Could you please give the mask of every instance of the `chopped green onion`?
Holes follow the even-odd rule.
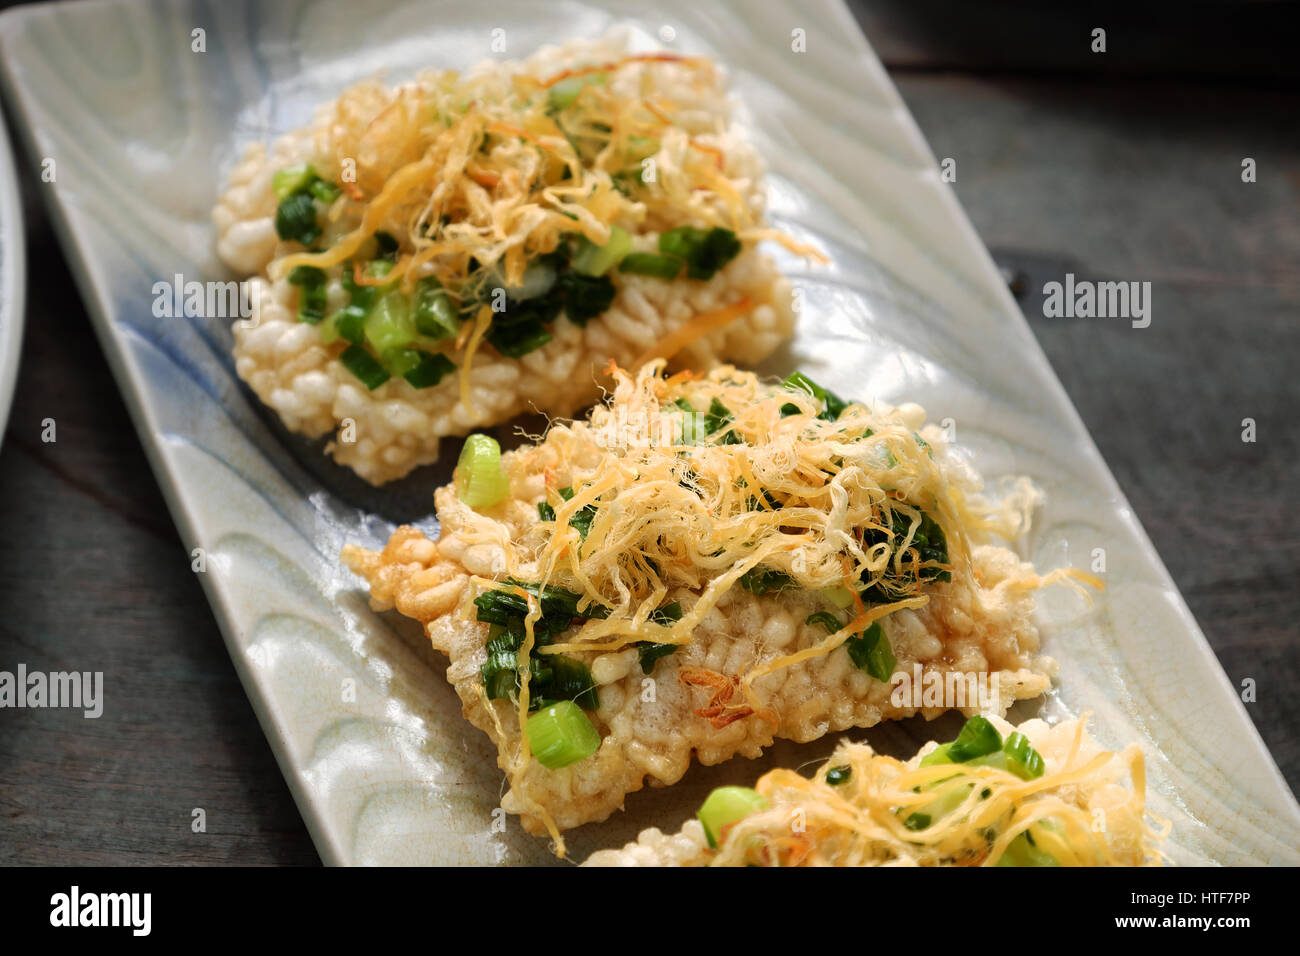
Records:
[[[597,510],[595,504],[588,504],[571,516],[567,525],[578,531],[581,540],[585,541],[590,530],[591,524],[596,515]],[[557,491],[565,501],[572,499],[575,491],[570,487],[566,487]],[[556,520],[552,509],[552,520]]]
[[[1018,732],[1013,732],[1007,738],[1001,749],[983,756],[975,757],[968,762],[974,765],[995,767],[1008,771],[1025,780],[1035,779],[1043,775],[1045,768],[1043,758],[1032,746],[1026,737]]]
[[[328,205],[332,203],[338,198],[342,191],[340,187],[323,179],[317,178],[308,187],[307,191],[316,199]]]
[[[639,663],[643,673],[647,675],[651,674],[658,660],[673,653],[678,649],[678,645],[670,643],[663,643],[642,641],[637,643]]]
[[[956,739],[950,743],[939,747],[922,759],[920,766],[953,763],[962,763],[997,752],[1002,748],[1003,742],[1001,736],[995,727],[984,716],[976,715],[967,720]]]
[[[1025,780],[1035,779],[1042,776],[1045,770],[1044,760],[1024,735],[1018,732],[1014,732],[1007,737],[1002,752],[1007,755],[1008,769]]]
[[[536,689],[530,684],[530,693],[544,694],[547,699],[572,701],[585,710],[595,711],[599,705],[595,683],[587,666],[576,659],[559,654],[545,654],[536,659],[548,674],[537,681]]]
[[[458,334],[460,327],[460,317],[450,298],[435,277],[426,277],[417,284],[414,296],[413,318],[416,330],[422,335],[435,340],[453,337]]]
[[[910,591],[919,582],[951,581],[951,572],[942,567],[948,563],[946,537],[941,526],[922,510],[920,521],[908,548],[916,551],[921,567],[909,560],[903,562],[904,574],[902,578],[892,573],[873,582],[862,593],[862,599],[868,604],[889,602]],[[909,533],[912,517],[901,509],[895,508],[892,514],[890,532],[875,528],[865,529],[864,546],[868,548],[880,543],[891,542],[895,546],[899,546]],[[870,574],[864,571],[864,580]]]
[[[540,764],[549,769],[559,769],[590,757],[599,750],[601,743],[600,734],[582,709],[572,701],[562,700],[540,710],[529,718],[526,725],[526,736],[530,751]]]
[[[742,245],[733,231],[719,227],[705,230],[690,226],[683,226],[661,233],[658,244],[660,252],[670,256],[676,256],[686,261],[688,278],[707,280],[739,254]]]
[[[596,513],[596,509],[594,505],[588,505],[577,511],[569,520],[569,526],[573,528],[579,532],[580,539],[584,541],[589,533],[592,521],[594,520]]]
[[[331,325],[336,335],[353,344],[361,344],[365,338],[365,330],[366,310],[354,304],[345,307],[333,315]],[[322,338],[331,341],[335,336],[331,336],[327,339],[322,328]]]
[[[998,867],[1056,867],[1061,864],[1050,854],[1038,848],[1028,830],[1025,830],[1010,842],[1007,849],[994,865]]]
[[[843,610],[849,607],[853,604],[853,593],[847,588],[840,586],[823,588],[821,591],[822,596],[838,609]]]
[[[641,135],[633,135],[628,138],[626,153],[628,157],[638,162],[658,152],[661,147],[661,142],[658,138]],[[638,179],[640,171],[638,168]]]
[[[481,508],[494,506],[504,499],[509,490],[509,479],[502,470],[500,446],[495,439],[483,434],[473,434],[468,437],[460,455],[455,473],[455,483],[459,499],[470,508]]]
[[[921,759],[919,766],[929,766],[943,764],[949,764],[954,762],[951,758],[948,753],[949,744],[942,744]]]
[[[851,776],[851,768],[846,765],[841,765],[829,769],[826,773],[825,779],[826,783],[832,786],[838,786],[849,780]]]
[[[707,439],[708,430],[703,416],[684,398],[676,398],[672,404],[684,413],[681,423],[680,436],[680,443],[684,445],[695,445],[703,443]]]
[[[317,222],[316,206],[311,196],[304,193],[295,193],[282,200],[277,207],[274,221],[277,234],[281,240],[298,242],[305,246],[310,246],[322,234]]]
[[[365,310],[369,308],[375,296],[376,287],[358,285],[355,280],[351,263],[347,263],[344,268],[341,279],[342,286],[350,297],[350,304]]]
[[[516,695],[519,683],[518,674],[518,651],[521,643],[518,637],[508,632],[501,630],[499,625],[494,625],[486,645],[487,658],[480,669],[486,695],[490,700],[509,699]]]
[[[499,326],[495,321],[486,336],[487,341],[503,355],[512,358],[518,358],[546,345],[553,337],[540,323],[526,322],[508,326]]]
[[[315,325],[323,319],[328,306],[327,281],[326,273],[318,268],[310,266],[297,266],[288,275],[289,283],[299,287],[297,319]]]
[[[550,586],[540,590],[536,584],[517,581],[510,579],[506,584],[523,590],[537,598],[541,606],[542,616],[534,622],[534,632],[540,642],[546,643],[551,635],[569,629],[575,618],[606,618],[610,610],[602,605],[591,604],[579,611],[580,595],[560,587]],[[478,595],[473,602],[477,609],[477,621],[507,626],[514,632],[522,635],[524,631],[524,618],[529,612],[528,600],[511,590],[491,590]]]
[[[304,286],[299,290],[297,320],[314,325],[320,323],[324,317],[328,304],[327,290],[323,284],[316,286]]]
[[[416,331],[410,312],[410,301],[399,289],[393,288],[380,295],[373,303],[365,320],[365,339],[381,355],[391,349],[408,345],[416,338]]]
[[[716,848],[726,828],[736,823],[755,812],[767,808],[768,801],[751,788],[738,786],[723,786],[713,790],[706,799],[696,815],[702,824],[710,847]]]
[[[288,273],[287,281],[294,286],[309,287],[321,285],[325,285],[327,281],[327,275],[322,269],[308,265],[298,265]]]
[[[820,624],[830,633],[834,633],[840,630],[843,626],[837,617],[826,611],[820,611],[808,616],[805,621],[806,625]]]
[[[395,268],[395,263],[388,259],[381,258],[377,258],[368,262],[366,266],[366,274],[372,277],[381,278],[386,276]]]
[[[563,296],[563,307],[567,318],[579,326],[585,326],[589,320],[605,312],[611,304],[615,295],[615,289],[611,280],[604,276],[587,276],[572,272],[565,272],[558,278],[557,285]]]
[[[848,638],[845,643],[851,658],[856,666],[878,681],[888,681],[897,663],[896,657],[879,621],[875,621],[862,634]]]
[[[340,355],[340,361],[370,390],[374,390],[390,378],[389,374],[372,355],[359,345],[352,344]]]
[[[563,110],[573,105],[583,90],[589,85],[603,85],[608,77],[603,73],[594,73],[585,75],[568,77],[553,84],[548,91],[548,105],[551,110]]]
[[[760,596],[769,593],[797,587],[797,583],[788,573],[759,565],[746,572],[741,576],[740,581],[742,588]]]
[[[704,418],[707,431],[714,444],[721,445],[744,444],[743,440],[734,430],[727,427],[735,420],[729,408],[714,396]]]
[[[663,279],[674,279],[683,269],[684,261],[679,257],[640,252],[632,252],[623,258],[618,267],[620,272],[650,276]]]
[[[664,605],[652,612],[649,616],[651,621],[662,626],[667,626],[681,620],[683,613],[680,602],[676,601]]]
[[[1001,748],[1003,741],[997,729],[984,717],[977,715],[968,719],[955,740],[949,745],[948,754],[953,762],[962,763],[995,752]]]
[[[603,276],[623,259],[631,251],[632,243],[631,236],[624,230],[616,226],[611,226],[609,239],[605,245],[599,246],[579,233],[576,249],[570,263],[571,269],[580,274],[593,277]]]
[[[965,801],[973,789],[973,785],[952,785],[934,800],[922,806],[920,810],[910,815],[903,823],[910,829],[917,830],[928,828],[934,820],[941,819],[954,811]],[[930,786],[936,786],[945,781],[938,781]]]
[[[914,831],[919,831],[928,828],[931,824],[931,817],[927,814],[919,812],[914,812],[907,817],[904,822],[904,826],[908,829]]]
[[[824,420],[833,421],[837,420],[849,404],[835,394],[817,384],[801,372],[794,372],[783,381],[783,386],[790,390],[798,390],[803,391],[822,402],[824,407],[817,417]],[[788,405],[783,407],[782,412],[786,414],[785,409],[789,408],[798,411],[797,406]]]
[[[294,165],[277,170],[272,176],[272,187],[277,199],[281,201],[293,195],[301,193],[308,189],[318,177],[312,165],[304,163]]]
[[[679,648],[678,644],[641,641],[636,644],[639,661],[643,674],[650,674],[658,660],[675,652]],[[649,615],[650,620],[663,626],[667,626],[681,619],[683,613],[680,602],[674,601],[657,609]]]
[[[428,352],[423,350],[405,347],[397,347],[384,354],[390,371],[403,377],[410,384],[419,390],[437,385],[448,374],[456,370],[456,366],[445,354]]]

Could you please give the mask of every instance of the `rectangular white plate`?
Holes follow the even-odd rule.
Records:
[[[778,226],[828,249],[834,265],[820,270],[783,257],[805,297],[798,338],[766,371],[804,370],[845,396],[923,403],[934,422],[950,418],[984,474],[1027,473],[1048,497],[1024,552],[1042,568],[1089,565],[1094,548],[1105,548],[1107,589],[1090,611],[1065,594],[1048,594],[1042,602],[1045,649],[1062,662],[1058,691],[1018,715],[1093,712],[1094,730],[1110,745],[1139,741],[1148,754],[1153,810],[1174,822],[1170,851],[1178,863],[1300,863],[1300,809],[1043,356],[895,90],[846,10],[839,3],[553,2],[204,3],[199,0],[111,1],[13,9],[0,17],[5,83],[33,165],[53,158],[56,180],[45,188],[66,251],[182,537],[209,556],[202,578],[237,668],[324,860],[329,863],[482,863],[547,861],[548,849],[512,823],[500,834],[491,825],[502,782],[486,738],[461,720],[458,702],[418,629],[373,612],[336,557],[345,540],[379,544],[398,518],[429,515],[437,470],[425,470],[386,494],[368,490],[281,429],[236,381],[225,322],[152,317],[154,282],[226,277],[214,256],[209,211],[227,170],[244,146],[306,123],[314,106],[378,70],[399,81],[425,66],[464,67],[489,56],[495,29],[513,59],[539,46],[626,25],[639,45],[652,45],[671,26],[673,50],[714,55],[729,71],[746,121],[770,165],[771,215]],[[570,835],[572,857],[624,841],[647,825],[676,828],[711,786],[829,753],[830,740],[807,746],[777,745],[764,759],[693,770],[677,788],[631,795],[624,813]],[[897,754],[950,727],[914,720],[854,734]],[[794,30],[804,30],[806,53],[791,49]]]

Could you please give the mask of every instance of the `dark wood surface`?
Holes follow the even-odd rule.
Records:
[[[1017,30],[917,17],[915,5],[890,3],[855,7],[937,156],[957,159],[956,190],[982,237],[1013,276],[1030,324],[1233,682],[1255,678],[1259,699],[1247,708],[1293,789],[1300,785],[1299,601],[1300,541],[1293,503],[1300,450],[1296,374],[1300,351],[1300,94],[1271,92],[1254,56],[1244,78],[1165,51],[1126,55],[1098,72],[1073,47],[1080,26],[1041,15],[1025,24],[1017,4],[993,5]],[[26,172],[30,300],[20,380],[0,459],[0,669],[102,670],[110,692],[105,715],[96,721],[62,710],[0,710],[0,863],[314,863],[319,861],[240,685],[39,204]],[[1153,282],[1152,326],[1042,318],[1041,284],[1069,270],[1081,276]],[[1258,422],[1258,442],[1242,444],[1240,422],[1249,416]],[[1257,158],[1259,182],[1241,183],[1243,156]],[[191,812],[206,810],[207,833],[191,832]],[[46,417],[57,422],[57,442],[40,440]]]

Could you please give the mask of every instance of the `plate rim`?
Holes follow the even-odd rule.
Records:
[[[6,128],[5,117],[7,111],[0,109],[0,450],[2,450],[18,379],[26,317],[27,267],[25,224],[14,155]]]

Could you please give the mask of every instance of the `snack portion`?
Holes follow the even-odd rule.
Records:
[[[772,770],[753,787],[721,787],[709,795],[696,817],[671,836],[651,827],[623,848],[596,852],[584,863],[589,866],[1157,866],[1164,862],[1159,846],[1168,828],[1155,829],[1146,815],[1143,752],[1134,744],[1117,753],[1103,750],[1086,731],[1086,717],[1052,726],[1035,719],[1016,728],[996,717],[973,716],[951,743],[927,745],[907,763],[875,753],[869,745],[843,742],[810,779],[790,770]]]
[[[792,333],[792,290],[757,244],[769,238],[816,255],[765,226],[761,161],[733,123],[719,71],[710,60],[666,53],[630,54],[615,38],[544,49],[524,62],[485,62],[464,74],[432,70],[397,88],[362,82],[319,110],[313,125],[246,154],[214,211],[221,259],[251,279],[255,315],[235,326],[236,371],[292,430],[311,437],[337,432],[327,451],[375,485],[437,459],[439,440],[534,410],[562,416],[596,400],[607,361],[634,366],[656,356],[702,370],[723,361],[758,362]]]
[[[452,659],[448,672],[470,721],[493,738],[511,785],[502,805],[531,832],[549,831],[561,849],[560,830],[603,819],[646,783],[672,784],[698,759],[703,765],[758,754],[777,737],[806,742],[848,728],[953,708],[1001,713],[1016,699],[1036,696],[1048,689],[1055,662],[1041,655],[1032,613],[1036,587],[1074,575],[1065,569],[1043,576],[993,539],[1013,540],[1026,530],[1036,494],[1022,479],[996,503],[980,494],[980,480],[918,407],[848,403],[798,373],[775,385],[730,367],[666,377],[660,360],[633,374],[614,368],[614,394],[584,422],[555,423],[537,444],[502,454],[485,435],[470,439],[453,482],[434,495],[442,533],[435,542],[413,527],[400,527],[379,553],[348,545],[342,558],[369,583],[373,607],[397,610],[424,623],[433,645]],[[970,689],[967,700],[903,690],[911,680]]]

